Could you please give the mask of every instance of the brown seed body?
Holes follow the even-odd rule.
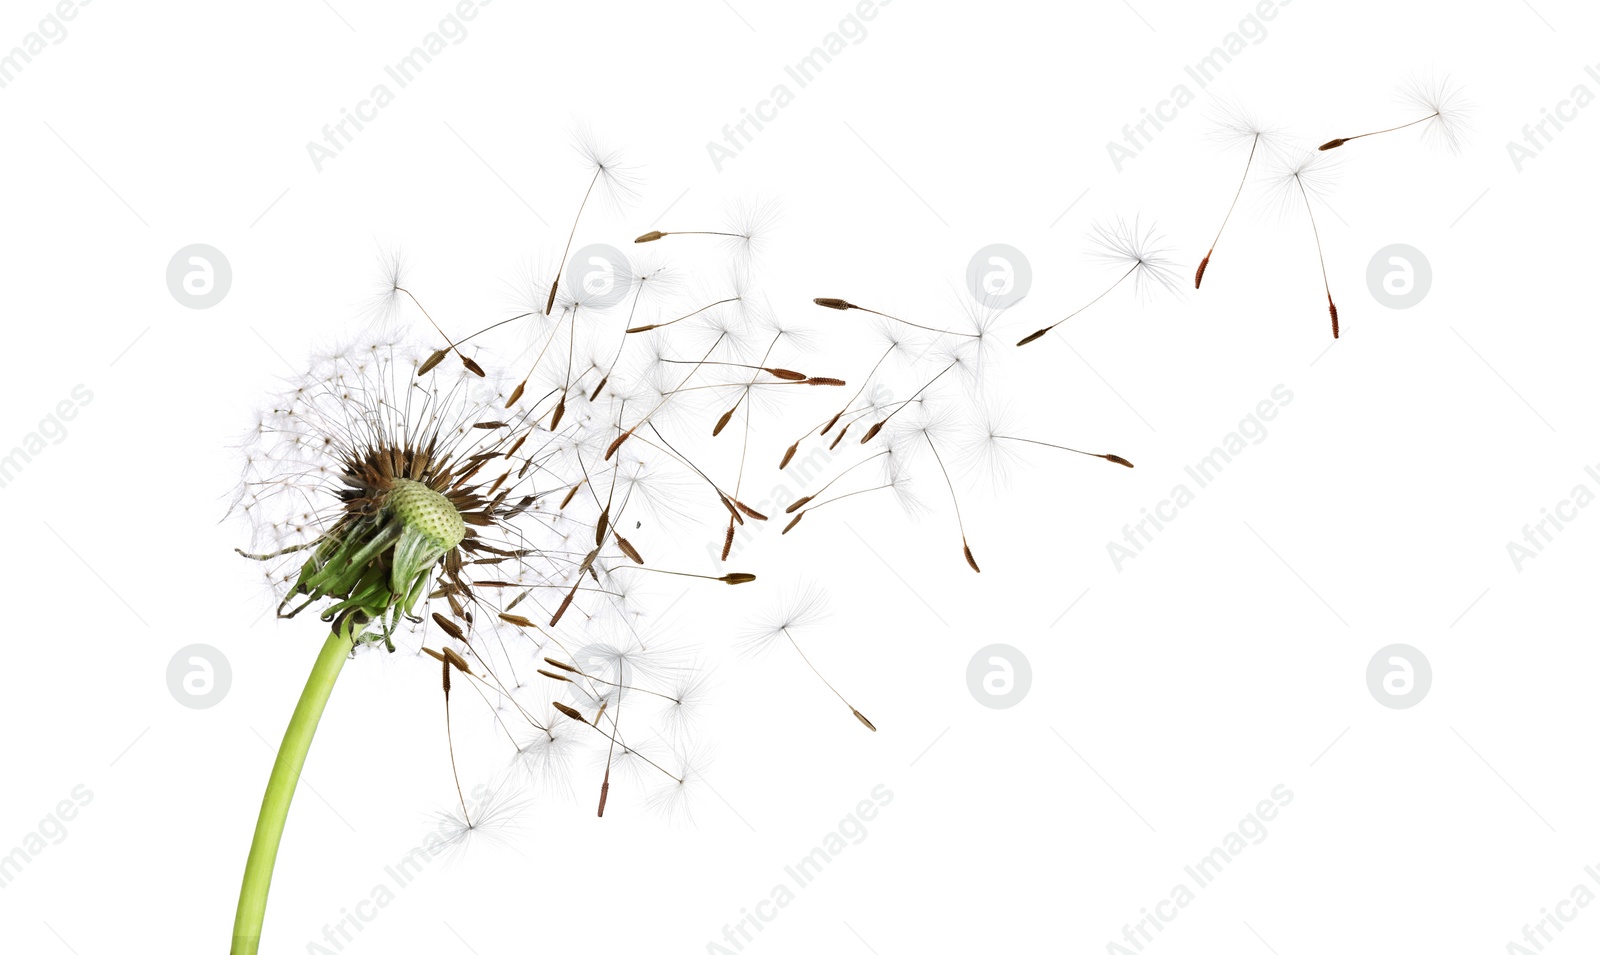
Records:
[[[448,634],[454,638],[461,641],[466,642],[466,639],[462,630],[455,622],[437,612],[433,612],[432,618],[437,625]]]
[[[627,556],[637,564],[643,564],[644,562],[641,555],[633,545],[624,538],[617,534],[616,539],[619,548]]]
[[[421,376],[426,374],[438,365],[449,353],[449,349],[441,349],[431,354],[419,367],[416,375]]]
[[[609,460],[626,440],[631,437],[634,430],[630,428],[629,430],[619,435],[609,446],[604,456],[604,460]]]

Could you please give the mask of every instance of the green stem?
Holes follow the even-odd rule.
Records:
[[[351,650],[351,640],[336,629],[327,639],[310,674],[286,731],[268,782],[244,873],[233,936],[232,955],[256,955],[276,856],[294,791],[319,721],[335,682]]]

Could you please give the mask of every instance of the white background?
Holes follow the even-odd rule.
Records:
[[[525,260],[557,255],[584,175],[565,139],[576,120],[627,146],[648,186],[627,214],[592,219],[580,243],[713,219],[728,199],[763,193],[786,211],[762,258],[765,290],[781,313],[830,332],[815,371],[859,378],[874,353],[846,314],[814,308],[812,296],[840,295],[948,323],[969,256],[994,241],[1019,247],[1033,263],[1033,292],[1004,319],[1008,342],[1099,294],[1109,275],[1086,256],[1085,229],[1103,215],[1154,217],[1186,278],[1209,242],[1242,160],[1205,142],[1207,104],[1219,92],[1315,142],[1408,119],[1391,95],[1409,71],[1450,72],[1478,105],[1462,155],[1427,149],[1413,130],[1354,143],[1320,224],[1346,336],[1332,346],[1304,213],[1279,220],[1247,195],[1199,292],[1140,304],[1122,288],[1048,341],[1001,352],[990,383],[1025,410],[1030,435],[1123,453],[1137,469],[1039,454],[1002,495],[968,494],[965,511],[981,577],[961,562],[946,506],[916,524],[866,505],[747,550],[757,586],[692,595],[666,623],[716,662],[718,694],[701,734],[718,752],[692,827],[672,826],[625,802],[597,821],[588,764],[571,800],[540,798],[510,849],[487,845],[425,871],[345,952],[705,951],[880,783],[894,802],[745,949],[754,952],[1105,951],[1280,783],[1294,799],[1146,951],[1502,951],[1600,864],[1594,785],[1592,578],[1600,519],[1586,510],[1519,571],[1506,544],[1594,477],[1593,161],[1600,110],[1584,110],[1519,172],[1504,148],[1600,64],[1595,11],[1575,2],[1499,0],[1444,14],[1438,4],[1295,1],[1203,92],[1184,74],[1253,8],[1234,2],[893,4],[720,173],[705,150],[851,10],[847,3],[518,4],[500,0],[319,173],[304,149],[449,12],[446,2],[308,1],[250,11],[197,2],[138,9],[101,0],[1,90],[5,373],[0,449],[21,441],[79,383],[93,400],[0,494],[9,602],[0,854],[15,848],[80,783],[94,799],[0,894],[4,949],[18,952],[221,951],[271,754],[321,635],[313,622],[263,620],[255,568],[231,556],[247,530],[220,518],[239,467],[231,446],[267,393],[311,352],[355,333],[378,242],[405,248],[429,301],[464,325],[504,313],[503,280]],[[278,865],[263,951],[300,952],[365,897],[453,799],[431,666],[367,656],[346,667],[306,769]],[[865,733],[785,650],[751,663],[729,653],[735,631],[802,578],[829,591],[833,615],[809,647],[880,732]],[[1143,553],[1117,570],[1105,549],[1280,383],[1294,400]],[[223,250],[235,276],[227,298],[206,311],[175,303],[163,276],[175,250],[199,241]],[[229,696],[205,711],[175,703],[164,676],[173,652],[192,642],[218,647],[233,665]],[[1427,654],[1434,685],[1413,709],[1380,707],[1365,684],[1369,658],[1397,641]],[[1417,307],[1386,309],[1366,288],[1368,258],[1397,241],[1427,255],[1434,287]],[[990,642],[1025,652],[1034,682],[1020,706],[989,710],[967,691],[967,661]],[[1200,97],[1119,173],[1104,148],[1181,81]],[[1581,951],[1600,943],[1600,908],[1579,909],[1548,950]],[[0,49],[31,32],[50,5],[10,0],[0,14]],[[497,759],[487,716],[457,725],[479,776]],[[764,438],[769,461],[791,438],[787,425]]]

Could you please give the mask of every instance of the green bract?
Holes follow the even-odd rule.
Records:
[[[301,594],[306,598],[289,616],[326,597],[337,601],[322,611],[321,620],[330,621],[354,615],[377,626],[356,639],[366,643],[381,639],[392,652],[390,638],[403,615],[409,614],[429,582],[432,568],[464,539],[467,527],[458,510],[444,495],[417,481],[395,478],[379,510],[368,515],[348,516],[318,541],[284,602]]]

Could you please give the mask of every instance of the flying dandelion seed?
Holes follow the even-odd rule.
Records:
[[[835,695],[867,729],[876,732],[876,727],[833,686],[801,648],[797,637],[816,627],[828,614],[826,599],[822,591],[813,585],[806,585],[796,590],[786,598],[776,611],[750,626],[739,640],[739,648],[749,656],[768,652],[779,642],[787,642],[829,691]]]
[[[565,264],[585,208],[598,187],[598,197],[615,209],[630,204],[638,197],[639,182],[632,168],[624,164],[622,150],[607,148],[588,130],[580,128],[575,134],[573,145],[586,167],[592,170],[591,178],[580,202],[560,262]],[[559,271],[551,282],[543,312],[548,316],[554,307],[560,280]]]
[[[967,428],[961,454],[961,461],[966,471],[981,476],[995,487],[1008,488],[1011,473],[1025,461],[1024,446],[1041,447],[1104,460],[1129,468],[1134,467],[1131,462],[1117,454],[1093,452],[1023,436],[1013,408],[999,402],[991,402],[982,407]]]
[[[1154,224],[1142,225],[1137,217],[1130,222],[1121,218],[1095,224],[1089,234],[1093,257],[1106,264],[1120,274],[1112,284],[1090,301],[1059,320],[1026,336],[1016,343],[1019,347],[1037,340],[1067,321],[1094,305],[1119,286],[1132,278],[1137,297],[1147,299],[1158,289],[1176,293],[1179,287],[1175,265],[1166,255],[1171,250],[1163,246]]]
[[[1303,204],[1311,225],[1325,291],[1333,338],[1338,339],[1340,332],[1338,311],[1332,296],[1323,249],[1312,200],[1324,200],[1335,184],[1338,165],[1337,158],[1321,150],[1302,149],[1274,157],[1268,181],[1272,194],[1272,200],[1284,216]]]
[[[1212,138],[1225,147],[1232,147],[1248,143],[1249,149],[1237,189],[1213,241],[1196,270],[1194,280],[1195,289],[1199,289],[1205,272],[1249,178],[1252,165],[1259,152],[1274,150],[1280,131],[1265,124],[1244,108],[1236,105],[1222,105],[1213,119]]]
[[[654,229],[633,239],[636,244],[654,242],[670,236],[710,236],[720,239],[725,247],[747,261],[761,251],[781,219],[781,211],[775,201],[758,197],[730,204],[720,229],[659,231]]]
[[[1425,142],[1446,147],[1451,153],[1459,153],[1471,128],[1469,115],[1473,107],[1459,85],[1453,84],[1448,76],[1437,78],[1431,75],[1417,74],[1402,82],[1397,95],[1398,101],[1408,110],[1422,114],[1419,118],[1389,128],[1331,140],[1318,147],[1321,151],[1337,148],[1357,139],[1398,131],[1419,125]]]

